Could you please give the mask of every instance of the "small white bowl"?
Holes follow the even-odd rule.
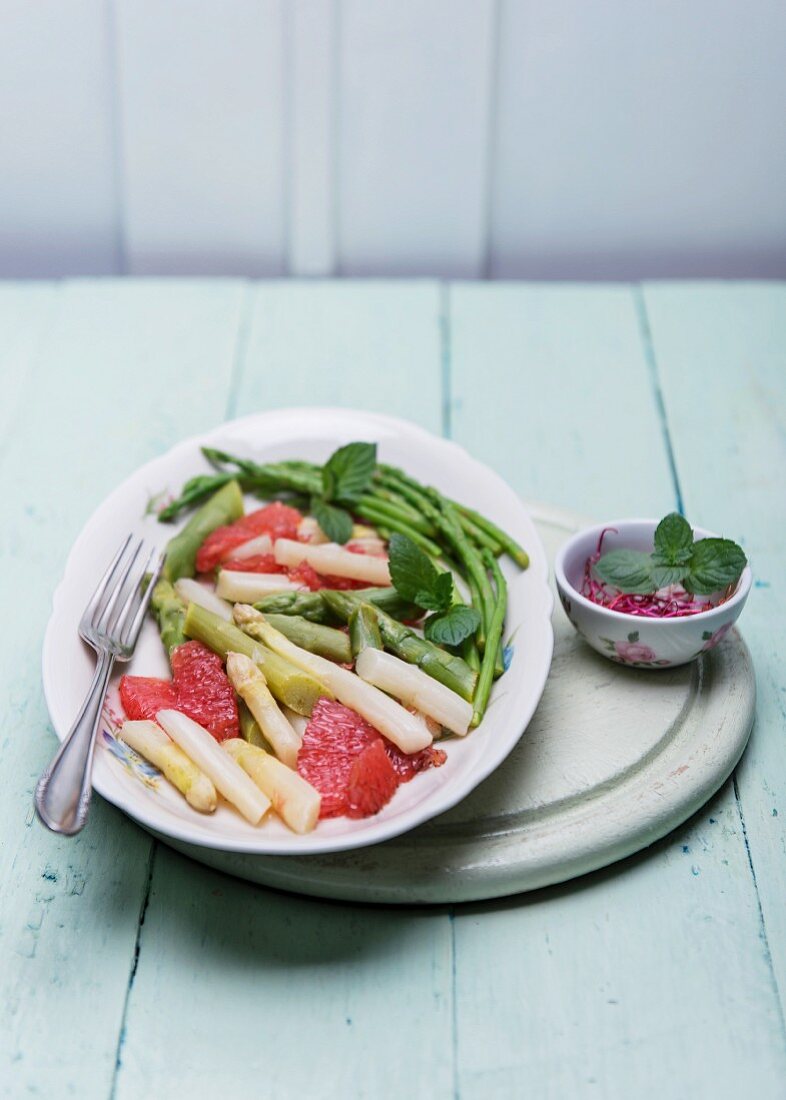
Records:
[[[723,603],[706,611],[683,617],[657,619],[631,615],[603,607],[586,598],[580,592],[586,559],[595,553],[600,535],[606,529],[603,551],[626,548],[651,552],[657,521],[649,519],[628,519],[611,521],[581,530],[561,547],[555,558],[555,576],[561,603],[572,625],[597,652],[616,662],[640,668],[665,668],[685,664],[719,643],[737,619],[747,599],[752,583],[751,566],[746,565],[733,595]],[[694,526],[694,538],[716,537],[710,532]]]

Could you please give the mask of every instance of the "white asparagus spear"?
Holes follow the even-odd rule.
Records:
[[[268,687],[264,675],[257,665],[246,656],[235,652],[228,652],[226,665],[228,677],[235,689],[247,705],[279,759],[289,768],[295,768],[301,739],[280,710]]]
[[[319,526],[317,520],[311,516],[305,516],[298,526],[298,534],[299,540],[313,544],[324,544],[330,541]],[[378,544],[384,552],[385,542],[379,538],[374,529],[366,525],[354,524],[352,531],[352,544],[368,540]]]
[[[231,604],[217,596],[213,590],[208,588],[191,578],[180,578],[175,583],[175,589],[178,595],[186,604],[193,603],[210,611],[227,621],[232,621],[232,609]]]
[[[266,534],[262,534],[251,539],[228,552],[225,556],[226,560],[233,559],[242,559],[258,555],[268,554],[272,552],[272,540],[270,535]]]
[[[355,667],[359,677],[392,695],[433,719],[452,732],[462,736],[467,733],[473,716],[473,706],[457,694],[416,667],[387,652],[367,647],[358,656]]]
[[[266,574],[226,570],[220,570],[218,577],[216,589],[217,596],[232,601],[254,602],[276,592],[301,590],[306,586],[290,580],[287,576],[280,574]]]
[[[318,819],[321,801],[319,793],[303,778],[269,753],[240,739],[231,739],[223,742],[222,747],[245,771],[271,801],[273,809],[294,832],[304,834],[314,829]]]
[[[298,525],[298,536],[301,541],[313,544],[323,544],[330,541],[319,526],[317,520],[311,516],[305,516]]]
[[[404,753],[415,753],[431,744],[432,736],[423,717],[412,714],[389,696],[351,672],[323,658],[301,649],[268,624],[262,614],[251,606],[239,604],[234,609],[235,621],[249,633],[298,666],[311,672],[321,680],[340,702],[353,709],[398,746]]]
[[[200,725],[179,711],[169,709],[160,711],[156,715],[156,720],[183,751],[212,781],[219,792],[252,824],[257,824],[270,807],[270,801],[235,761],[223,751],[211,734]]]
[[[173,785],[181,792],[192,807],[200,812],[211,813],[215,810],[217,802],[216,788],[212,782],[153,721],[126,721],[119,730],[119,736],[130,748],[159,769]]]
[[[280,709],[291,725],[300,739],[302,744],[302,739],[309,719],[293,710],[285,705],[281,705]]]
[[[391,582],[387,558],[353,553],[334,543],[318,544],[301,543],[287,539],[278,539],[274,546],[274,554],[277,562],[288,567],[307,562],[318,572],[362,581],[375,586],[389,586]]]

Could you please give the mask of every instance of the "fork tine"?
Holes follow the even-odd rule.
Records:
[[[107,627],[107,634],[114,642],[119,643],[125,624],[137,605],[140,597],[145,574],[144,556],[145,544],[141,541],[134,556],[127,578],[123,586],[124,596],[122,601],[115,610]]]
[[[114,637],[119,643],[124,645],[123,637],[127,632],[127,624],[133,620],[144,596],[146,589],[144,582],[146,576],[152,573],[152,563],[156,555],[154,550],[148,556],[138,581],[131,586],[129,596],[119,614],[113,628]]]
[[[147,586],[142,594],[134,616],[130,623],[121,636],[120,643],[124,648],[134,648],[155,586],[161,574],[165,561],[165,555],[159,555],[157,563],[154,568]],[[157,553],[154,549],[149,558],[145,569],[145,573],[149,572]]]
[[[92,624],[95,618],[99,605],[102,600],[108,585],[120,561],[124,555],[132,538],[130,533],[119,548],[96,588],[86,607],[82,617],[82,622]]]
[[[110,622],[115,619],[114,611],[132,568],[135,563],[141,548],[141,541],[138,541],[131,555],[117,579],[107,601],[102,609],[100,614],[94,622],[93,629],[100,634],[108,634],[110,630]]]

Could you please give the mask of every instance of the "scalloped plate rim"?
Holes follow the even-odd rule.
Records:
[[[552,614],[554,598],[548,582],[548,560],[528,509],[504,479],[454,441],[443,438],[409,421],[376,412],[338,407],[303,406],[264,411],[227,421],[182,440],[128,474],[98,505],[83,526],[68,555],[62,578],[54,591],[42,649],[42,675],[45,699],[58,740],[64,739],[68,724],[57,711],[53,673],[56,647],[62,644],[61,623],[66,596],[80,567],[80,553],[105,511],[138,483],[195,446],[221,445],[222,433],[237,432],[260,424],[292,420],[294,424],[318,420],[320,430],[330,435],[331,422],[358,418],[382,426],[395,436],[415,436],[441,451],[450,450],[498,492],[513,499],[531,529],[527,548],[531,561],[526,574],[540,598],[527,609],[534,614],[530,621],[541,644],[536,654],[528,653],[537,687],[530,690],[528,699],[520,706],[515,726],[478,767],[461,782],[446,782],[415,806],[387,820],[381,815],[363,821],[371,823],[366,828],[320,838],[318,830],[302,838],[294,834],[274,843],[261,830],[252,837],[211,836],[209,817],[204,824],[182,819],[182,824],[170,814],[162,821],[152,799],[138,797],[137,782],[129,783],[103,757],[103,749],[98,750],[93,779],[94,789],[138,823],[173,839],[222,851],[267,855],[304,855],[346,851],[383,842],[417,827],[456,805],[501,764],[526,730],[543,692],[550,667],[553,648]]]

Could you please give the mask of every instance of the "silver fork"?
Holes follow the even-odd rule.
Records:
[[[35,791],[35,807],[41,821],[52,831],[73,836],[82,829],[86,821],[90,802],[93,751],[108,683],[115,661],[128,661],[133,654],[153,588],[164,564],[164,558],[154,550],[145,558],[143,542],[129,535],[115,555],[86,608],[79,625],[80,636],[97,652],[98,660],[90,689],[72,727],[56,755],[41,776]],[[147,573],[153,573],[145,589],[141,583]]]

